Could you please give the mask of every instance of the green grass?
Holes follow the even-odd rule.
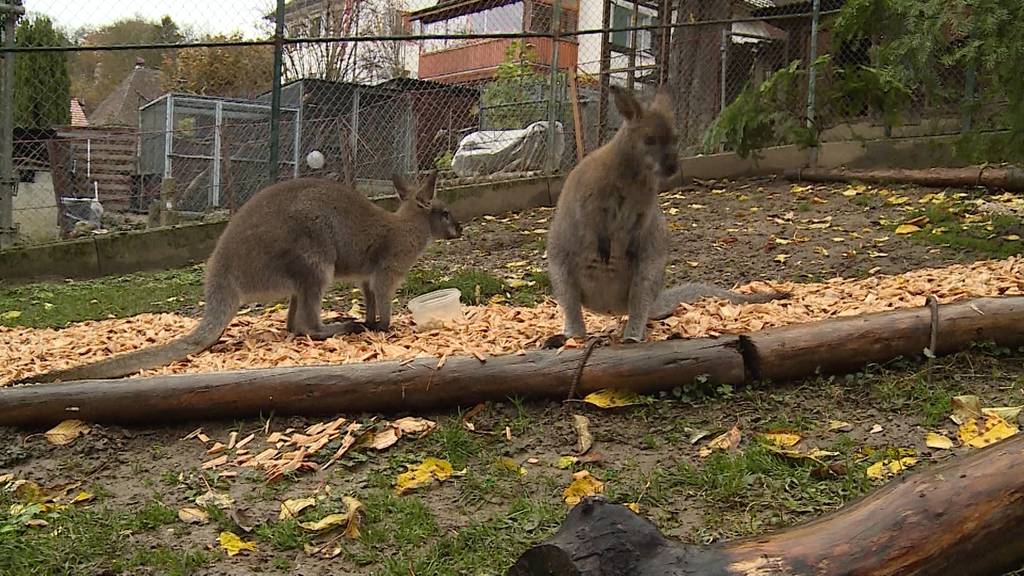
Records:
[[[140,568],[174,576],[199,573],[198,569],[208,561],[208,555],[202,550],[178,550],[160,545],[150,547],[143,538],[147,533],[177,521],[176,511],[160,503],[152,502],[134,510],[114,510],[92,506],[37,513],[35,517],[49,522],[47,527],[27,527],[10,517],[10,508],[14,502],[6,492],[0,498],[0,573],[11,576],[28,575],[71,575],[91,573],[138,574]]]
[[[0,288],[0,324],[7,326],[23,326],[37,328],[62,327],[71,322],[103,319],[109,317],[126,317],[146,312],[169,312],[195,306],[202,296],[202,272],[199,266],[171,271],[147,272],[92,280],[40,283],[16,287]]]
[[[1004,258],[1024,252],[1024,243],[1020,240],[1007,240],[1003,237],[1014,235],[1024,236],[1024,224],[1018,219],[1011,216],[993,215],[990,221],[990,226],[966,225],[960,216],[965,212],[962,205],[947,205],[931,205],[925,210],[912,216],[927,216],[929,220],[929,227],[921,231],[908,235],[911,240],[926,244],[947,246],[982,253],[994,258]]]

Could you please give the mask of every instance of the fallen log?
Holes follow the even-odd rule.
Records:
[[[1012,191],[1024,191],[1024,171],[1011,167],[972,166],[963,168],[936,168],[916,170],[906,169],[881,169],[861,170],[817,168],[806,168],[786,172],[785,177],[790,180],[818,182],[833,182],[896,183],[913,184],[930,187],[958,187],[981,186]]]
[[[902,575],[996,576],[1024,566],[1024,489],[1024,435],[1019,435],[966,456],[892,482],[833,513],[806,524],[752,538],[708,546],[685,544],[666,540],[654,525],[625,507],[594,498],[584,500],[570,512],[557,534],[523,553],[507,576],[593,576],[624,573],[636,576],[700,575],[711,576],[775,576]]]
[[[886,361],[898,357],[917,357],[932,344],[932,312],[928,306],[786,326],[742,335],[741,340],[748,371],[754,380],[789,381],[817,373],[836,374],[853,372],[870,362]],[[936,346],[935,354],[948,354],[963,350],[974,341],[993,341],[1006,346],[1024,345],[1024,297],[984,298],[940,306],[935,328]]]
[[[437,358],[423,358],[408,362],[387,361],[324,366],[308,366],[160,376],[113,380],[87,380],[65,383],[29,385],[0,389],[0,425],[15,426],[47,425],[69,418],[98,423],[149,423],[155,421],[253,417],[262,414],[313,414],[418,411],[440,407],[469,406],[488,400],[504,401],[513,396],[566,399],[583,349],[568,349],[561,351],[548,350],[488,358],[483,362],[474,357],[450,357],[439,370]],[[691,382],[702,375],[715,382],[741,384],[745,378],[743,361],[736,336],[713,339],[667,340],[648,344],[595,349],[586,362],[586,370],[577,388],[578,395],[609,387],[621,387],[646,393],[666,389],[666,382]]]
[[[542,350],[481,360],[471,357],[450,357],[441,369],[435,359],[261,369],[212,373],[172,375],[116,380],[96,380],[0,388],[0,426],[42,426],[73,418],[99,423],[151,423],[155,421],[253,417],[273,412],[279,415],[376,412],[391,413],[470,405],[489,400],[500,401],[512,397],[565,399],[583,352],[578,349],[559,352]],[[931,312],[925,308],[912,308],[855,317],[824,320],[738,336],[667,341],[597,348],[587,361],[577,391],[579,395],[610,387],[646,393],[666,391],[699,378],[711,384],[741,385],[763,379],[779,382],[818,374],[854,370],[866,364],[920,355],[932,336]],[[991,340],[1010,347],[1024,343],[1024,296],[980,299],[939,306],[938,353],[955,352],[975,340]]]

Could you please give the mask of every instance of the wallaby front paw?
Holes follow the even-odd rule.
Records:
[[[541,347],[544,349],[556,349],[560,348],[564,346],[567,340],[566,336],[562,334],[557,334],[546,339]]]

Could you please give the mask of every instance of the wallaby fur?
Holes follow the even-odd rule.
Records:
[[[645,107],[629,92],[612,85],[612,97],[625,122],[613,138],[584,158],[569,174],[563,186],[549,230],[547,246],[549,271],[554,296],[561,308],[564,319],[563,337],[586,338],[582,307],[604,314],[629,315],[622,337],[627,342],[643,341],[648,320],[670,316],[681,302],[692,302],[704,297],[724,298],[733,302],[761,302],[785,296],[777,293],[744,295],[697,282],[662,291],[668,256],[668,228],[658,201],[658,193],[670,179],[678,179],[677,144],[670,97],[664,87],[659,90],[652,103]]]
[[[390,327],[391,303],[398,286],[432,238],[452,239],[461,236],[461,227],[435,195],[436,171],[416,189],[399,176],[392,178],[402,203],[395,213],[383,209],[350,187],[328,180],[302,178],[277,183],[258,192],[233,215],[208,261],[205,276],[205,308],[199,325],[190,333],[168,343],[117,356],[91,364],[30,377],[25,382],[45,382],[120,377],[180,360],[214,346],[243,303],[290,297],[286,329],[295,334],[320,339],[369,328],[384,331]],[[322,295],[336,278],[360,283],[366,310],[365,326],[352,321],[324,324],[321,318]]]

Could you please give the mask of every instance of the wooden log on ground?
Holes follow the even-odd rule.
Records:
[[[512,396],[566,399],[584,349],[567,349],[560,352],[548,350],[488,358],[483,362],[474,357],[451,357],[440,370],[436,358],[419,359],[406,363],[393,361],[337,365],[260,369],[214,373],[173,375],[113,380],[89,380],[64,383],[31,385],[0,389],[0,426],[45,426],[70,417],[96,423],[150,423],[156,420],[179,420],[253,417],[263,414],[306,414],[416,411],[443,407],[466,406],[489,400],[503,401]],[[609,387],[620,387],[645,392],[654,392],[692,381],[705,374],[711,382],[742,384],[746,376],[737,336],[713,339],[669,340],[640,345],[595,348],[588,360],[577,390],[578,395]]]
[[[1024,566],[1024,476],[1024,435],[1019,435],[966,456],[895,481],[833,513],[812,522],[757,537],[711,546],[690,545],[666,540],[652,524],[623,506],[589,498],[572,509],[556,535],[524,552],[509,572],[509,576],[593,576],[624,573],[634,576],[776,576],[903,575],[997,576]]]
[[[972,166],[963,168],[936,168],[916,170],[906,169],[882,169],[860,170],[817,168],[806,168],[785,173],[786,179],[816,182],[836,182],[895,183],[914,184],[931,187],[959,187],[982,186],[1013,191],[1024,191],[1024,171],[1011,167]]]
[[[788,381],[817,373],[834,374],[855,371],[869,362],[885,361],[898,357],[918,357],[931,344],[932,320],[930,307],[922,307],[851,317],[838,318],[765,330],[740,336],[748,371],[755,380]],[[975,341],[994,341],[1002,345],[1015,346],[1024,344],[1024,297],[986,298],[939,306],[935,354],[947,354],[962,350]]]
[[[375,412],[392,413],[469,405],[516,396],[528,398],[566,398],[583,350],[543,351],[489,358],[484,363],[472,357],[449,358],[441,370],[436,359],[245,370],[216,373],[168,375],[122,380],[97,380],[0,388],[0,425],[39,426],[71,418],[100,423],[151,423],[156,420],[181,420],[252,417],[273,412],[280,415]],[[764,379],[779,382],[815,375],[853,370],[869,363],[921,355],[931,336],[930,309],[910,308],[852,318],[833,319],[739,336],[665,341],[597,348],[587,362],[576,394],[612,387],[644,393],[666,391],[702,376],[710,384],[738,385]],[[981,299],[939,306],[938,353],[956,352],[976,340],[992,340],[1009,347],[1024,343],[1024,296]]]

